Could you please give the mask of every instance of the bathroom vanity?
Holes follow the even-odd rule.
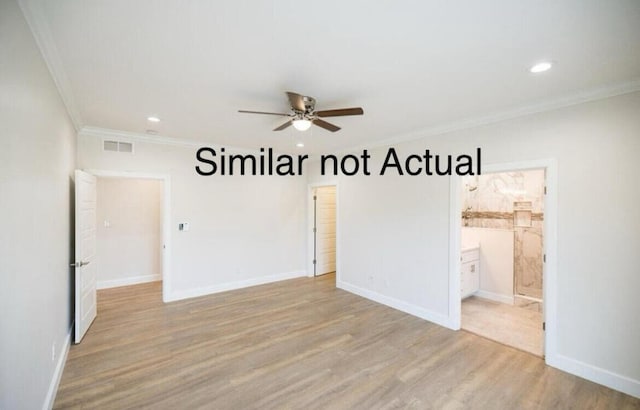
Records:
[[[480,280],[480,251],[479,246],[473,246],[463,247],[461,250],[461,298],[465,298],[473,294],[479,290]]]

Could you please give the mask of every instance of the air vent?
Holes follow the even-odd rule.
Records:
[[[116,152],[129,153],[133,153],[133,143],[129,142],[118,141],[108,140],[103,140],[103,150],[106,151]]]

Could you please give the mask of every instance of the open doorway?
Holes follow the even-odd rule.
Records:
[[[311,264],[309,276],[318,277],[328,280],[336,281],[337,268],[337,185],[319,185],[317,186],[310,186],[310,255]]]
[[[162,298],[165,303],[170,299],[170,263],[169,254],[171,236],[169,227],[170,203],[170,176],[111,171],[92,170],[88,171],[75,170],[75,221],[74,225],[75,245],[74,260],[71,264],[74,269],[74,301],[72,309],[75,320],[75,329],[74,342],[79,344],[96,317],[97,313],[97,289],[99,280],[100,262],[97,256],[98,242],[98,227],[100,222],[107,229],[111,224],[108,219],[98,220],[98,209],[99,203],[97,182],[99,178],[148,179],[161,181],[161,203],[157,204],[160,223],[161,241],[152,243],[151,247],[161,248],[160,266],[157,271],[162,279]],[[119,278],[107,283],[116,286],[121,285],[132,284],[132,278]],[[123,191],[107,195],[116,203],[128,194]],[[126,259],[126,255],[116,253],[114,259]],[[132,217],[122,219],[123,224],[131,223]],[[141,277],[134,277],[133,282],[139,281]],[[125,253],[129,251],[126,247],[120,253]],[[158,273],[154,273],[152,280]]]
[[[460,195],[462,204],[461,221],[461,327],[468,331],[542,357],[544,353],[543,340],[543,251],[545,187],[545,169],[530,169],[490,173],[463,177]]]
[[[487,330],[491,328],[487,322],[476,322],[476,330],[469,329],[469,320],[462,315],[464,300],[485,302],[499,309],[518,309],[528,315],[538,315],[534,326],[539,335],[536,340],[539,349],[535,351],[520,345],[514,346],[543,357],[548,364],[557,361],[557,327],[556,323],[557,301],[557,212],[558,202],[557,163],[553,158],[483,166],[482,176],[457,177],[451,178],[450,204],[450,308],[451,328],[458,329],[462,328],[502,343],[513,346],[513,340],[521,339],[521,333],[511,332],[512,340],[500,338],[500,331],[491,332]],[[542,192],[538,205],[528,192],[531,188],[524,180],[524,171],[535,171],[542,182],[537,190]],[[493,193],[484,198],[484,208],[477,204],[464,202],[464,196],[478,195],[483,184],[493,187]],[[540,258],[541,275],[530,272],[519,272],[519,265],[531,263],[528,259],[518,260],[520,256]],[[510,174],[518,186],[510,186],[494,174]],[[503,271],[507,274],[500,277],[488,275],[496,271]],[[494,235],[488,240],[480,238],[481,234]],[[503,217],[503,224],[510,224],[505,227],[495,225]],[[480,179],[492,177],[494,182],[487,182]],[[531,245],[540,250],[532,253]],[[539,229],[539,237],[531,228]],[[514,242],[505,246],[504,240]],[[504,192],[512,196],[505,199]],[[486,232],[478,232],[483,226]],[[508,280],[499,283],[500,278]]]
[[[100,181],[111,179],[123,180],[154,181],[160,184],[160,207],[159,211],[160,215],[160,242],[158,245],[161,253],[159,275],[161,280],[162,292],[162,298],[165,303],[171,301],[171,278],[171,260],[170,256],[171,242],[170,213],[171,195],[171,180],[170,175],[138,172],[115,171],[105,170],[87,170]],[[104,219],[98,220],[96,213],[96,224],[104,227]],[[100,197],[96,200],[100,201]],[[100,206],[99,202],[96,206]]]

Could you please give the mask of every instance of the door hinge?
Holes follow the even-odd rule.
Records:
[[[313,198],[314,201],[317,200],[317,196],[314,195]]]
[[[546,263],[546,254],[543,254],[543,263]]]
[[[546,322],[543,322],[542,325],[542,330],[545,331],[546,329]]]
[[[548,187],[544,186],[544,193],[546,196],[547,192],[547,188]]]
[[[317,229],[315,228],[313,228],[313,233],[316,233],[317,231]]]
[[[316,259],[314,259],[313,262],[314,266],[316,263]]]

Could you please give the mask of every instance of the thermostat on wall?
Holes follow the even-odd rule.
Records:
[[[180,231],[188,231],[189,229],[189,223],[185,222],[186,223],[179,223],[178,227]]]

